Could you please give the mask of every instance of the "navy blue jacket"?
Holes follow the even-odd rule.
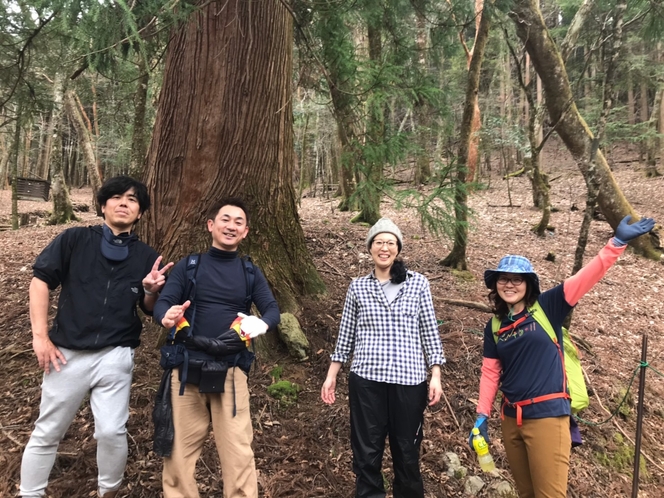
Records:
[[[246,283],[243,263],[236,252],[224,251],[211,247],[208,252],[201,255],[196,276],[196,288],[195,292],[196,312],[193,327],[193,334],[216,338],[228,331],[238,312],[245,313]],[[186,269],[188,261],[188,257],[180,261],[174,266],[154,308],[154,318],[159,324],[168,310],[172,305],[181,304],[188,298],[184,294],[188,281]],[[280,311],[266,280],[261,271],[254,265],[255,274],[252,294],[252,299],[261,314],[261,318],[273,329],[280,323]],[[191,324],[193,311],[193,305],[185,313],[185,317]]]

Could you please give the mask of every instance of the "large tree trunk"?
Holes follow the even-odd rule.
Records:
[[[472,129],[479,86],[480,73],[490,26],[490,17],[486,12],[482,12],[481,19],[477,33],[469,68],[463,115],[460,131],[460,142],[457,160],[457,173],[455,181],[455,213],[456,221],[453,248],[449,255],[440,262],[441,265],[463,270],[467,269],[466,255],[468,224],[467,220],[468,216],[467,193],[466,182],[468,178],[468,172],[466,162],[472,141]]]
[[[519,0],[514,3],[510,16],[515,22],[518,35],[523,42],[543,83],[547,108],[558,133],[574,158],[586,181],[590,181],[590,163],[593,135],[578,110],[574,101],[566,70],[559,52],[547,29],[535,0]],[[596,157],[596,173],[600,182],[600,190],[598,196],[598,205],[611,226],[615,229],[624,216],[631,215],[636,219],[640,218],[625,197],[616,182],[602,153],[598,151]],[[655,247],[651,237],[643,236],[630,243],[639,253],[655,258],[659,258],[659,252]]]
[[[88,174],[88,179],[92,188],[92,202],[96,209],[98,215],[101,215],[101,207],[97,205],[96,195],[101,186],[101,179],[97,165],[97,160],[92,136],[85,123],[84,118],[77,104],[77,99],[72,89],[65,93],[65,111],[75,127],[77,133],[79,145],[82,149]]]
[[[250,203],[251,232],[241,249],[251,254],[270,282],[283,312],[296,310],[298,296],[322,292],[324,287],[308,252],[297,212],[292,178],[293,154],[291,86],[293,30],[292,19],[284,6],[277,1],[259,2],[240,1],[229,3],[211,2],[192,15],[186,25],[176,28],[171,37],[152,142],[148,152],[144,177],[155,207],[146,213],[139,226],[143,239],[171,261],[209,246],[209,235],[204,228],[206,210],[216,201],[225,196],[240,196]]]

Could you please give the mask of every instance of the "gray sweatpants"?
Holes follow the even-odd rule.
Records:
[[[57,449],[85,397],[89,393],[95,428],[94,436],[97,441],[98,489],[101,495],[120,487],[125,469],[128,451],[126,433],[126,424],[129,413],[129,400],[133,369],[133,350],[128,347],[111,347],[95,351],[78,351],[60,348],[67,361],[67,365],[62,365],[59,373],[54,370],[43,378],[40,414],[22,458],[20,492],[23,498],[44,496],[49,476],[55,461]]]

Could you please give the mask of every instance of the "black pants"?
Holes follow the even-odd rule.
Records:
[[[388,434],[393,461],[395,478],[394,483],[394,498],[424,498],[424,491],[419,462],[419,452],[423,434],[423,416],[427,401],[427,382],[412,386],[408,386],[369,381],[351,372],[349,380],[349,389],[351,424],[351,445],[353,453],[353,470],[356,475],[356,498],[382,498],[386,496],[381,469],[386,437]]]

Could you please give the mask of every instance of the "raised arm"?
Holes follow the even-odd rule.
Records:
[[[652,218],[643,218],[635,223],[630,225],[631,216],[626,216],[617,227],[615,236],[608,242],[592,260],[573,276],[565,280],[564,285],[565,299],[569,305],[574,306],[606,273],[624,251],[628,242],[651,231],[655,223]]]

